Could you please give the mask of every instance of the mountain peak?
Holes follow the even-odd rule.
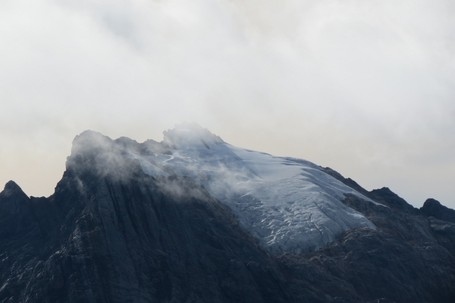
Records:
[[[437,200],[432,198],[427,199],[424,203],[424,206],[422,207],[439,207],[443,205]]]
[[[80,134],[75,137],[72,144],[72,148],[70,157],[68,158],[67,165],[71,164],[76,160],[82,156],[83,157],[91,156],[92,157],[100,154],[103,152],[108,151],[112,149],[113,141],[112,139],[97,132],[90,130],[86,130]],[[76,166],[81,164],[79,162]]]
[[[438,201],[434,199],[430,198],[425,201],[424,205],[419,209],[427,216],[431,216],[439,219],[442,220],[453,222],[455,223],[455,210],[449,208],[443,205]]]
[[[20,188],[18,184],[11,180],[5,184],[4,189],[0,194],[1,195],[6,197],[19,196],[23,196],[28,198],[21,188]]]
[[[364,227],[374,229],[374,224],[356,211],[340,203],[346,193],[351,193],[365,200],[370,199],[320,170],[314,164],[247,150],[227,144],[219,137],[197,124],[185,123],[164,132],[164,140],[160,143],[139,143],[128,138],[113,140],[97,132],[85,131],[74,139],[72,153],[67,162],[67,168],[76,174],[83,180],[85,176],[109,177],[110,179],[126,181],[137,176],[151,176],[157,178],[173,175],[190,178],[206,190],[209,194],[229,207],[239,218],[240,223],[256,237],[261,243],[274,252],[312,250],[330,243],[341,233],[352,228]],[[331,228],[321,231],[318,227],[330,224]]]
[[[72,148],[72,153],[94,149],[104,148],[108,146],[112,143],[112,139],[98,132],[90,130],[86,130],[74,138]]]
[[[221,138],[212,133],[208,130],[202,127],[195,123],[184,123],[176,126],[172,129],[163,132],[164,136],[163,142],[168,145],[173,147],[180,148],[191,148],[204,146],[209,149],[211,145],[222,143],[224,142]]]
[[[388,187],[383,187],[379,189],[375,189],[370,192],[368,196],[374,200],[382,204],[395,209],[400,209],[401,211],[405,211],[409,213],[415,213],[417,210],[413,206],[408,203],[402,198],[395,193]]]

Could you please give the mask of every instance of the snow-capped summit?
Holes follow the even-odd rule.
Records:
[[[139,144],[132,140],[111,140],[97,133],[84,133],[77,138],[78,148],[73,148],[73,153],[93,146],[97,149],[96,158],[90,165],[100,172],[120,177],[135,162],[145,174],[156,177],[174,175],[188,177],[204,188],[215,198],[230,208],[239,220],[240,224],[261,242],[266,247],[274,252],[287,251],[304,251],[316,249],[331,242],[344,231],[354,228],[365,227],[374,229],[375,227],[366,217],[342,203],[346,194],[351,194],[367,201],[374,202],[323,171],[319,166],[304,160],[272,156],[268,154],[244,149],[230,145],[206,129],[194,124],[183,124],[164,132],[164,138],[161,143],[149,141]],[[85,141],[89,146],[80,145]]]
[[[208,130],[194,123],[184,123],[178,125],[174,128],[163,132],[164,136],[163,143],[164,143],[175,148],[184,148],[184,149],[201,147],[210,148],[210,146],[216,144],[223,143],[223,140],[219,137],[213,134]]]

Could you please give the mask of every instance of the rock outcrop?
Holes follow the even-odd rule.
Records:
[[[449,208],[443,205],[438,201],[430,198],[426,200],[424,204],[420,209],[421,212],[425,215],[430,217],[431,216],[437,219],[438,219],[455,223],[455,210]]]

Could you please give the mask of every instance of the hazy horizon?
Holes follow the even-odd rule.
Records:
[[[163,131],[185,121],[197,123],[233,145],[278,155],[302,158],[323,166],[328,166],[353,179],[369,190],[386,186],[418,208],[428,197],[434,198],[455,209],[455,102],[455,4],[447,0],[360,1],[308,0],[259,1],[219,0],[129,0],[94,1],[17,0],[0,2],[0,143],[0,184],[14,179],[29,196],[50,195],[63,173],[73,137],[87,129],[98,131],[112,138],[127,136],[140,142],[150,138],[161,142]]]

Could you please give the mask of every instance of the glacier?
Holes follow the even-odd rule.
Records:
[[[242,227],[259,240],[260,244],[271,252],[277,254],[284,252],[295,253],[316,250],[332,242],[345,231],[356,228],[376,228],[374,224],[360,213],[342,203],[346,195],[350,194],[371,203],[376,203],[328,174],[319,166],[306,160],[276,156],[233,146],[204,128],[191,124],[183,124],[164,132],[164,138],[162,142],[150,140],[141,143],[125,138],[114,140],[93,132],[85,132],[77,137],[73,146],[72,157],[96,146],[96,150],[105,159],[110,159],[106,163],[110,165],[127,161],[137,163],[145,174],[155,177],[167,177],[175,175],[190,178],[205,189],[210,195],[231,209]]]

